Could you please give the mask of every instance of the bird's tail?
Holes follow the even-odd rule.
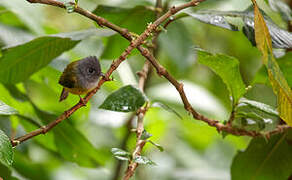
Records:
[[[65,88],[63,88],[59,101],[60,102],[64,100],[68,97],[69,93]]]

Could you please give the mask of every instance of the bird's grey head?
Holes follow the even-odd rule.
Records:
[[[102,73],[101,74],[101,69],[99,61],[95,56],[90,56],[88,57],[87,57],[78,61],[78,74],[82,75],[80,76],[79,77],[79,81],[83,87],[87,87],[91,85],[89,84],[95,84],[98,80]]]

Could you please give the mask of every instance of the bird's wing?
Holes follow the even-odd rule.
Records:
[[[75,87],[77,83],[76,72],[74,72],[74,68],[75,64],[71,64],[67,66],[64,71],[59,80],[59,84],[60,84],[65,87],[68,88],[73,88]]]

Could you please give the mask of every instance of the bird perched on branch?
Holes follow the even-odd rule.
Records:
[[[100,65],[99,60],[94,56],[90,56],[83,59],[76,61],[73,62],[67,65],[67,66],[64,70],[59,80],[59,84],[60,84],[64,87],[63,89],[59,100],[60,102],[64,100],[68,97],[69,92],[73,94],[79,95],[81,101],[82,103],[84,99],[80,96],[81,94],[85,94],[89,92],[95,88],[97,86],[100,76],[103,76]]]

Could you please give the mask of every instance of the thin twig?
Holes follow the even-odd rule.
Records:
[[[132,155],[133,159],[141,154],[143,148],[146,143],[146,140],[142,139],[141,138],[142,134],[144,130],[144,125],[143,121],[147,110],[149,108],[148,103],[145,108],[145,109],[141,108],[137,111],[139,112],[138,116],[137,125],[137,129],[136,134],[137,132],[137,138],[136,147]],[[139,86],[140,90],[144,92],[145,85],[152,68],[152,67],[149,61],[145,61],[143,68],[138,74],[140,78],[139,79]],[[135,172],[135,171],[139,164],[137,162],[131,161],[129,163],[126,171],[123,180],[127,180],[131,178]],[[155,57],[158,51],[158,45],[157,41],[159,33],[154,31],[154,35],[152,41],[152,47],[150,48],[151,52]],[[156,3],[155,8],[163,10],[162,7],[162,0],[157,0]],[[157,11],[156,15],[157,20],[161,15],[162,11]]]
[[[130,137],[131,131],[131,127],[132,123],[136,116],[136,113],[133,113],[129,119],[127,121],[126,125],[127,129],[126,133],[123,138],[122,142],[120,146],[120,149],[127,150],[126,147],[128,141]],[[116,159],[117,163],[115,167],[113,175],[111,179],[112,180],[118,180],[120,176],[122,167],[124,161],[117,160]]]
[[[139,164],[138,163],[134,161],[135,157],[140,156],[143,148],[146,143],[146,140],[142,139],[141,138],[142,134],[144,130],[144,126],[143,121],[146,113],[149,108],[149,104],[148,104],[144,107],[139,109],[139,114],[137,115],[138,117],[137,124],[137,128],[136,132],[137,134],[137,138],[136,147],[133,153],[132,154],[133,160],[131,161],[130,162],[123,178],[123,180],[127,180],[131,178],[133,175],[135,171]]]

